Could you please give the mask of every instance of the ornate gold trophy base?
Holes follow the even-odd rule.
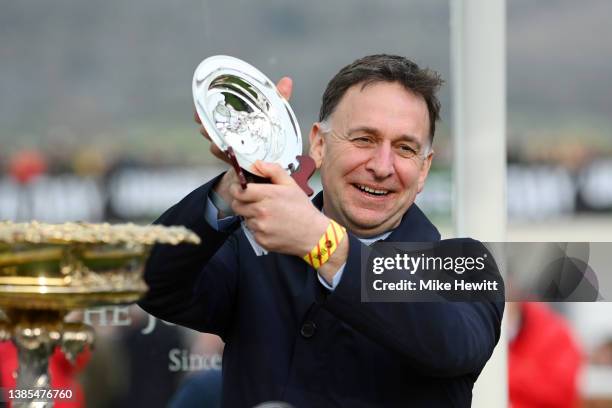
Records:
[[[4,315],[0,314],[0,341],[12,340],[17,349],[19,365],[16,374],[16,386],[11,395],[2,396],[11,400],[13,407],[51,407],[55,398],[71,399],[66,393],[59,395],[50,389],[49,359],[58,346],[72,363],[86,347],[94,345],[94,329],[84,324],[63,321],[70,311],[104,305],[134,303],[147,289],[142,277],[145,262],[152,245],[156,243],[176,245],[183,243],[199,244],[199,238],[187,229],[178,227],[70,223],[55,225],[34,222],[21,224],[0,221],[0,308]]]
[[[94,333],[92,328],[84,324],[63,322],[65,312],[32,311],[16,309],[10,309],[9,313],[8,322],[0,326],[0,340],[12,340],[17,349],[19,365],[16,375],[17,383],[12,397],[16,399],[13,403],[13,407],[36,406],[52,406],[51,398],[41,392],[50,391],[50,378],[48,372],[48,361],[58,345],[69,360],[74,363],[77,355],[87,346],[92,346],[94,338]],[[17,390],[38,390],[39,394],[38,398],[21,398],[14,392]],[[72,398],[64,393],[63,397],[68,399]],[[4,396],[10,400],[12,396]]]

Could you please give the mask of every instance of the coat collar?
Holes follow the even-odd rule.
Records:
[[[414,202],[408,209],[403,216],[399,226],[393,230],[393,232],[383,241],[392,242],[428,242],[440,240],[440,234],[437,229]],[[323,204],[323,192],[321,191],[312,200],[313,204],[320,210],[322,210]]]

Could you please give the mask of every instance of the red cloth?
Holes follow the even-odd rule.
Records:
[[[579,405],[578,376],[582,360],[582,356],[579,346],[573,338],[570,328],[563,318],[555,313],[544,304],[536,303],[524,303],[520,305],[522,313],[522,321],[520,330],[509,346],[509,395],[512,408],[541,408],[548,407],[563,408],[575,407]]]
[[[77,408],[84,407],[84,397],[82,388],[76,379],[77,373],[85,367],[90,357],[90,351],[87,349],[78,355],[74,365],[66,358],[58,347],[50,359],[49,370],[51,377],[51,389],[71,389],[74,397],[70,400],[64,400],[56,399],[54,408]],[[15,388],[16,384],[13,374],[18,368],[17,349],[11,341],[5,342],[0,342],[0,386],[6,390]],[[8,401],[7,395],[3,400]]]

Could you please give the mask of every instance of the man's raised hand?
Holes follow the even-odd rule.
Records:
[[[269,179],[270,183],[249,184],[246,190],[242,189],[239,183],[232,183],[229,192],[232,199],[232,208],[235,213],[244,217],[247,225],[260,245],[269,251],[301,256],[310,251],[325,231],[329,223],[329,219],[322,214],[311,202],[303,191],[281,166],[275,163],[268,163],[257,161],[254,165],[256,171]]]

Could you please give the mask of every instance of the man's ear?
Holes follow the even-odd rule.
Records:
[[[314,161],[317,169],[321,167],[323,161],[324,155],[324,148],[325,142],[323,133],[319,122],[315,122],[312,126],[309,136],[310,145],[309,154]]]
[[[419,173],[418,184],[418,189],[417,193],[421,193],[424,187],[426,179],[428,175],[431,165],[434,154],[434,150],[431,150],[423,161],[422,166]]]

